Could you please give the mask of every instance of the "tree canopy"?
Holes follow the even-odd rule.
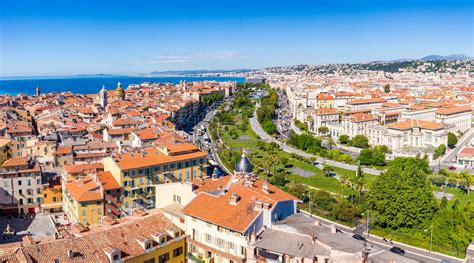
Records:
[[[351,141],[351,145],[358,148],[368,148],[369,146],[368,138],[366,136],[362,135],[357,135],[353,137]]]
[[[456,135],[450,132],[448,134],[448,145],[450,148],[454,148],[457,143],[458,143],[458,139]]]
[[[368,205],[378,213],[374,219],[374,223],[382,227],[396,230],[405,228],[414,229],[422,227],[424,223],[431,219],[436,210],[436,203],[427,177],[430,171],[427,160],[409,157],[408,158],[398,157],[389,163],[387,171],[383,173],[375,179],[369,192]]]

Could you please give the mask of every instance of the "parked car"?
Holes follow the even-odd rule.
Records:
[[[352,237],[355,239],[366,242],[367,241],[366,238],[361,235],[357,234],[354,234]]]
[[[404,255],[405,253],[405,251],[399,247],[392,247],[390,250],[390,251],[399,255]]]

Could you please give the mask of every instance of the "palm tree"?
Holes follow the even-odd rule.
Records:
[[[277,167],[280,163],[280,158],[274,153],[270,153],[264,157],[262,161],[267,173],[267,175],[268,177],[271,173],[271,169],[272,167],[276,169]]]
[[[323,168],[323,172],[324,172],[326,176],[329,176],[331,172],[333,172],[334,169],[330,166],[326,165],[325,164]]]
[[[343,192],[345,192],[345,187],[348,186],[349,186],[349,178],[346,174],[342,173],[343,174],[339,174],[339,180],[343,189]]]
[[[469,172],[468,170],[465,170],[461,172],[461,175],[464,180],[464,182],[463,184],[467,191],[467,195],[469,196],[470,192],[470,188],[472,187],[473,183],[473,177]]]
[[[358,192],[359,200],[365,185],[365,181],[364,174],[363,174],[361,166],[359,164],[357,172],[355,176],[349,179],[351,183],[353,189],[357,190]]]

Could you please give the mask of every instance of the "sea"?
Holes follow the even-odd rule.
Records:
[[[245,82],[245,78],[241,77],[230,77],[208,76],[203,77],[193,76],[155,76],[151,77],[145,76],[114,76],[108,75],[106,76],[91,76],[49,77],[26,77],[18,78],[10,77],[0,78],[0,95],[6,94],[15,95],[22,93],[31,95],[35,93],[36,86],[40,86],[41,93],[58,92],[70,92],[82,94],[87,94],[98,93],[103,86],[109,90],[115,89],[119,81],[124,89],[130,84],[139,84],[144,82],[169,83],[178,84],[182,80],[186,80],[187,82],[198,81],[235,81],[239,83]]]

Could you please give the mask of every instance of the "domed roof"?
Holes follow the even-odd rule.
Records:
[[[237,173],[250,173],[254,170],[253,169],[252,165],[248,159],[245,154],[245,152],[244,150],[241,157],[236,164],[235,171]]]

